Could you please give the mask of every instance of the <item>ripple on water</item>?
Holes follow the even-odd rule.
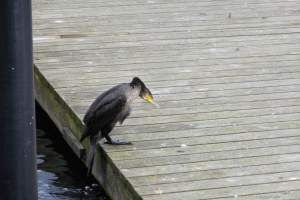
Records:
[[[37,128],[45,130],[46,131],[37,130],[36,134],[37,136],[37,161],[38,189],[38,195],[39,199],[48,200],[59,200],[63,199],[76,200],[80,199],[89,200],[109,200],[105,193],[96,180],[92,177],[87,177],[86,172],[87,168],[83,164],[69,147],[67,143],[63,140],[62,136],[47,115],[39,113],[37,115]],[[37,104],[35,109],[39,112],[39,107]]]

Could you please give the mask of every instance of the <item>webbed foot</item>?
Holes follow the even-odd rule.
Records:
[[[104,142],[105,144],[118,145],[132,145],[132,143],[130,142],[124,142],[120,141],[116,140],[118,141],[113,140],[109,140],[111,141]]]
[[[107,142],[105,142],[105,144],[118,145],[132,145],[132,143],[130,142],[126,142],[122,141],[124,142],[117,140],[113,140],[108,136],[104,137],[106,138]]]

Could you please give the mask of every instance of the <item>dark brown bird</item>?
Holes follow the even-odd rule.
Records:
[[[101,94],[92,104],[87,111],[85,115],[83,120],[84,126],[80,140],[81,143],[86,137],[90,136],[90,140],[91,146],[89,155],[87,159],[88,167],[88,177],[91,173],[95,148],[98,141],[105,137],[107,141],[106,144],[123,145],[129,145],[133,143],[129,142],[114,141],[109,137],[109,133],[112,131],[118,121],[121,125],[125,119],[130,115],[130,104],[139,96],[142,98],[158,107],[160,107],[154,101],[151,92],[139,78],[135,76],[131,83],[126,83],[120,84]]]

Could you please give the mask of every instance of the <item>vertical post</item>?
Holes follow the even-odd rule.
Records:
[[[37,200],[37,182],[36,159],[35,117],[34,104],[33,75],[32,31],[31,4],[31,0],[1,0],[0,11],[0,163],[0,199],[19,200]]]

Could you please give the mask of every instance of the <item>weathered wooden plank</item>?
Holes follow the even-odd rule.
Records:
[[[214,180],[197,181],[185,182],[168,184],[152,185],[137,187],[138,192],[143,195],[158,195],[158,187],[162,192],[163,194],[174,193],[184,192],[189,191],[209,190],[213,189],[222,188],[241,187],[260,184],[273,183],[287,182],[289,180],[299,180],[300,176],[299,175],[299,170],[291,172],[284,172],[272,174],[255,175],[249,176],[229,178],[219,179],[218,180],[212,179]]]
[[[285,114],[296,113],[300,112],[300,106],[291,106],[287,107],[267,108],[257,109],[245,110],[231,111],[227,111],[211,113],[207,113],[204,115],[201,113],[191,113],[176,115],[172,115],[155,117],[149,116],[151,117],[135,118],[130,118],[126,120],[126,125],[124,122],[124,126],[137,126],[144,125],[172,123],[201,121],[215,119],[226,119],[230,121],[234,118],[247,118],[255,116],[255,117],[259,118],[262,116],[271,116],[275,118],[279,115]]]
[[[82,86],[82,80],[86,81],[88,86],[94,86],[95,84],[100,85],[97,87],[110,87],[119,83],[130,82],[134,76],[142,77],[144,81],[153,85],[159,85],[157,81],[163,81],[166,83],[177,84],[171,86],[178,86],[186,84],[187,81],[199,81],[200,78],[204,84],[212,78],[219,78],[219,82],[227,81],[231,77],[237,76],[237,82],[244,78],[248,78],[250,82],[252,78],[258,80],[272,79],[269,76],[275,76],[274,79],[280,79],[280,77],[275,77],[282,74],[282,76],[294,78],[299,74],[299,68],[296,63],[293,63],[289,66],[282,66],[279,70],[275,65],[274,67],[266,66],[249,68],[243,67],[232,69],[216,70],[207,68],[206,66],[200,67],[204,70],[201,72],[194,67],[186,67],[182,69],[179,67],[172,70],[170,69],[161,69],[151,68],[139,71],[125,70],[117,70],[115,73],[111,72],[101,72],[101,67],[93,67],[83,70],[79,68],[68,68],[73,72],[68,74],[67,78],[63,79],[63,74],[68,72],[65,70],[58,70],[52,69],[45,70],[45,76],[49,77],[52,80],[67,84],[70,83],[75,82],[75,86]],[[168,77],[161,75],[157,73],[168,74]],[[72,78],[76,78],[77,81],[72,81]],[[65,85],[59,84],[62,88]],[[90,76],[93,79],[89,79]],[[106,77],[110,79],[105,79]]]
[[[160,80],[162,78],[159,76],[154,76],[151,80],[150,77],[137,75],[139,77],[143,79],[145,78],[145,81],[152,91],[153,95],[159,95],[162,97],[168,93],[163,94],[156,91],[160,85],[160,82],[162,82],[168,87],[177,88],[175,89],[180,90],[181,94],[185,93],[186,94],[191,93],[186,86],[198,85],[201,86],[197,91],[193,91],[192,93],[199,93],[199,91],[206,92],[214,91],[213,86],[219,84],[237,83],[242,81],[247,82],[274,80],[278,80],[278,82],[283,79],[288,80],[294,80],[298,78],[298,73],[284,73],[278,74],[268,74],[246,75],[239,76],[218,77],[206,77],[190,79],[182,79],[176,80],[172,79]],[[69,87],[67,88],[85,89],[81,93],[88,95],[84,98],[91,98],[92,93],[100,93],[120,83],[125,82],[130,82],[133,76],[129,77],[125,77],[106,79],[102,79],[102,77],[97,78],[93,79],[80,79],[76,81],[68,80],[58,80],[52,84],[56,89],[64,88]],[[82,94],[81,96],[74,94],[70,95],[75,99],[82,100]],[[291,87],[291,91],[293,91],[294,83],[288,86]],[[83,87],[82,85],[83,80],[86,83]],[[223,90],[217,90],[222,94]],[[68,93],[66,93],[66,97],[69,97]],[[94,87],[96,82],[98,86]],[[209,88],[205,86],[209,84]],[[282,86],[278,85],[280,87],[286,87]],[[253,91],[247,91],[251,93]],[[173,95],[170,92],[169,95]],[[268,93],[267,90],[266,88],[266,93]],[[72,89],[69,90],[73,91]]]
[[[209,69],[207,68],[199,73],[195,73],[201,70],[194,67],[183,69],[178,67],[178,68],[159,70],[161,72],[168,73],[169,77],[165,77],[167,81],[171,79],[182,80],[196,78],[224,77],[235,76],[245,76],[266,75],[282,73],[289,73],[293,72],[296,73],[300,71],[300,67],[296,65],[291,65],[284,67],[279,68],[275,66],[268,66],[265,68],[258,67],[238,69],[230,70],[232,69],[217,70]],[[87,74],[92,72],[95,76],[99,76],[98,80],[101,80],[101,84],[105,84],[105,80],[104,77],[111,78],[115,78],[119,81],[122,77],[145,76],[153,76],[155,77],[151,80],[155,82],[157,77],[163,77],[157,75],[157,71],[152,69],[142,70],[137,70],[134,72],[127,70],[123,70],[111,72],[103,72],[99,66],[94,68],[86,69],[84,70],[80,68],[74,68],[69,74],[70,76],[74,74],[75,77],[78,73],[81,77],[83,73]],[[60,75],[66,73],[71,70],[67,68],[65,69],[53,69],[44,71],[45,76],[54,76],[58,79],[62,76]],[[183,74],[184,72],[185,76],[177,77]]]
[[[292,190],[288,190],[286,191],[279,191],[271,193],[265,194],[258,194],[247,196],[242,196],[243,200],[254,200],[273,199],[288,200],[295,199],[299,199],[300,195],[300,191],[299,190],[295,190],[291,191]],[[221,199],[232,199],[232,197],[226,197],[224,198],[218,198]]]
[[[93,48],[87,49],[83,49],[79,50],[80,47],[73,45],[66,47],[64,43],[59,46],[48,51],[48,53],[42,53],[49,47],[42,47],[36,48],[35,59],[38,63],[41,58],[54,59],[59,53],[61,57],[65,57],[65,59],[69,57],[79,56],[80,60],[84,58],[87,59],[92,56],[96,56],[99,60],[108,58],[109,54],[113,54],[116,59],[131,57],[131,58],[138,57],[146,57],[146,49],[151,52],[151,56],[158,56],[162,54],[162,52],[167,55],[181,55],[187,52],[196,51],[200,53],[220,53],[238,51],[264,51],[268,49],[277,45],[281,45],[281,48],[295,48],[294,43],[300,41],[299,37],[286,41],[281,39],[279,40],[265,40],[263,43],[265,49],[261,49],[262,42],[259,40],[254,40],[246,42],[244,41],[236,41],[234,46],[228,41],[215,44],[209,43],[203,43],[203,39],[197,39],[193,39],[192,44],[189,40],[188,48],[182,48],[182,44],[170,44],[167,46],[168,50],[166,53],[166,45],[154,45],[146,47],[142,46],[133,46],[129,48],[127,47],[125,48],[121,46],[117,49],[107,48],[100,48],[95,45],[96,41],[93,41]],[[63,51],[65,49],[71,47],[75,49]],[[180,40],[184,40],[185,44],[188,39],[180,39]],[[195,43],[195,40],[199,40],[199,43]],[[98,41],[101,43],[103,41]],[[133,39],[136,37],[132,37]]]
[[[188,131],[182,131],[182,138],[186,138],[190,137],[195,139],[197,143],[193,145],[187,145],[184,149],[181,145],[173,146],[166,146],[167,143],[160,143],[160,149],[129,149],[126,151],[109,151],[104,145],[103,147],[108,150],[108,154],[116,161],[121,160],[123,161],[129,159],[129,160],[169,156],[186,155],[190,154],[205,153],[220,152],[260,148],[267,147],[273,147],[275,144],[269,141],[262,144],[257,142],[259,140],[264,140],[272,138],[276,138],[279,142],[285,140],[289,137],[293,138],[298,136],[297,133],[299,126],[296,122],[279,122],[267,124],[265,127],[258,125],[248,125],[244,127],[239,127],[236,129],[223,129],[219,127],[201,131],[192,130]],[[174,138],[178,137],[178,132],[174,131],[176,133],[164,133],[168,139]],[[282,143],[286,145],[296,144],[296,141],[289,140]],[[158,140],[154,136],[152,140]],[[223,146],[219,144],[223,142]],[[125,137],[131,139],[131,138],[127,136]],[[165,138],[161,137],[160,140]],[[250,130],[247,132],[244,130]],[[219,132],[212,132],[217,131]]]
[[[201,170],[201,168],[192,168],[193,173],[188,173],[182,172],[184,173],[154,175],[146,176],[141,176],[129,178],[129,179],[133,184],[134,186],[139,187],[147,186],[152,185],[154,186],[159,184],[163,184],[192,181],[211,180],[226,178],[234,178],[247,176],[269,174],[273,174],[282,172],[290,171],[298,171],[299,167],[299,161],[292,161],[290,162],[276,163],[270,164],[266,164],[251,166],[246,166],[227,169],[217,169]]]
[[[247,24],[241,23],[240,24],[234,23],[229,23],[227,19],[227,24],[220,24],[217,26],[212,27],[209,23],[205,24],[206,23],[199,23],[199,21],[189,21],[190,26],[196,26],[203,27],[203,30],[225,30],[227,29],[238,30],[242,28],[248,28],[250,29],[255,28],[259,28],[263,29],[269,28],[271,29],[275,27],[289,27],[293,25],[297,25],[297,23],[289,21],[279,21],[271,22],[267,20],[261,20],[254,23],[247,22]],[[184,21],[169,21],[165,23],[155,23],[151,22],[151,20],[155,21],[155,19],[150,19],[148,24],[147,29],[152,28],[150,29],[159,28],[164,28],[168,27],[170,28],[178,26],[182,27],[186,26]],[[106,32],[110,29],[110,25],[102,22],[96,22],[98,23],[92,22],[87,21],[85,22],[81,22],[81,29],[83,30],[92,26],[99,26],[96,31],[101,31]],[[77,29],[78,26],[68,24],[58,23],[57,24],[53,24],[52,29],[68,29],[72,28]],[[118,25],[119,34],[122,34],[121,30],[128,31],[128,23],[123,22],[122,25]],[[131,30],[138,29],[143,29],[144,24],[135,24],[130,26]],[[43,30],[44,26],[48,25],[40,26],[37,26],[36,30]],[[61,35],[61,38],[68,37],[68,36]],[[291,17],[296,18],[296,15]],[[91,33],[88,34],[91,35]]]
[[[166,156],[152,157],[137,159],[133,159],[119,160],[115,162],[117,166],[123,169],[129,169],[139,166],[139,168],[161,166],[161,167],[169,165],[175,165],[182,164],[184,165],[188,163],[199,163],[213,161],[217,161],[235,159],[239,159],[256,157],[274,155],[286,154],[290,154],[297,153],[300,144],[296,145],[281,146],[279,141],[275,147],[271,147],[250,149],[243,149],[230,151],[210,152],[204,153],[184,154],[170,155]],[[297,139],[298,137],[294,138],[292,139]]]
[[[112,60],[110,59],[104,60],[101,62],[105,65],[122,65],[131,64],[132,62],[137,63],[153,63],[153,64],[161,62],[177,61],[180,62],[184,61],[185,58],[189,60],[194,60],[215,59],[242,59],[246,57],[252,57],[252,59],[256,58],[255,56],[261,57],[278,56],[282,54],[291,55],[298,55],[300,52],[299,48],[298,50],[289,51],[287,52],[286,50],[273,52],[268,52],[263,54],[256,53],[256,55],[251,55],[251,52],[245,52],[233,53],[228,55],[224,54],[206,54],[202,56],[196,55],[186,55],[182,56],[172,57],[163,56],[156,59],[154,58],[136,58],[131,60],[123,59]],[[52,62],[58,62],[61,60],[59,59],[50,59],[47,61]],[[85,61],[89,63],[90,60]],[[80,75],[83,76],[84,74]],[[93,78],[95,77],[94,75]]]
[[[113,6],[132,5],[143,5],[146,3],[143,1],[135,1],[125,0],[121,2],[117,1],[111,1],[103,2],[103,4],[97,6],[100,6],[98,7],[105,6]],[[172,0],[163,0],[165,1],[147,2],[148,3],[155,3],[164,4],[176,2],[179,3],[187,2],[183,0],[170,1]],[[201,2],[207,2],[205,3],[212,2],[215,4],[219,4],[223,5],[230,4],[226,1],[221,1],[213,0],[211,1],[205,0]],[[248,0],[247,3],[250,4],[258,4],[258,2],[253,0]],[[38,5],[41,3],[48,3],[48,1],[46,0],[42,0],[36,3]],[[73,2],[77,4],[82,4],[82,1],[76,0]],[[93,3],[98,2],[95,0],[90,0],[89,2]],[[237,3],[240,1],[233,0],[232,3]],[[293,2],[296,0],[287,0],[287,2]],[[265,0],[262,2],[269,2],[270,4],[270,0]],[[61,0],[63,1],[58,2],[58,4],[61,2],[66,2],[66,0]],[[275,0],[274,2],[279,2]],[[195,1],[191,1],[189,2],[193,2]],[[272,0],[271,2],[273,2]]]
[[[215,9],[210,8],[206,9],[200,5],[193,3],[190,5],[187,4],[183,7],[186,9],[181,9],[177,6],[172,4],[165,4],[164,7],[157,5],[157,9],[155,4],[151,4],[139,6],[133,5],[131,10],[129,6],[125,9],[121,7],[106,7],[101,14],[102,16],[121,15],[132,15],[133,10],[135,15],[140,15],[150,13],[155,14],[153,13],[162,14],[162,13],[169,14],[173,9],[180,13],[189,11],[191,12],[195,12],[200,10],[202,15],[211,15],[215,13],[218,15],[222,15],[223,13],[224,18],[228,17],[229,12],[234,12],[237,17],[244,16],[244,12],[239,12],[240,8],[243,4],[230,5],[227,9],[222,5],[219,6],[214,4]],[[258,16],[256,14],[262,11],[268,12],[268,14],[277,14],[284,12],[295,14],[291,11],[290,7],[298,4],[294,1],[289,4],[283,4],[279,2],[280,6],[279,8],[274,2],[274,6],[269,4],[263,5],[263,3],[261,7],[257,6],[255,10],[252,8],[247,6],[243,6],[243,11],[247,12],[248,16],[254,17]],[[100,10],[99,8],[84,8],[80,9],[75,12],[71,9],[65,8],[66,12],[64,13],[59,10],[55,10],[47,15],[43,15],[39,19],[48,18],[61,18],[63,13],[67,17],[76,17],[80,16],[84,17],[88,17],[96,14],[96,12]],[[35,15],[42,14],[42,11],[34,10],[33,13]],[[211,6],[213,5],[209,3]],[[165,11],[168,10],[168,12]]]
[[[71,148],[80,159],[83,159],[86,153],[84,148],[75,136],[74,133],[71,132],[69,128],[64,126],[62,128],[64,132],[63,131],[63,136],[64,138]]]
[[[178,87],[183,86],[183,87],[197,85],[199,86],[224,83],[237,83],[241,82],[244,78],[249,82],[260,81],[260,82],[272,80],[295,79],[299,78],[299,72],[298,74],[299,66],[287,68],[292,70],[295,69],[295,71],[289,71],[284,68],[282,73],[278,73],[271,69],[255,69],[249,70],[245,69],[241,70],[235,70],[207,72],[198,73],[196,72],[176,73],[172,74],[167,78],[163,75],[152,75],[152,76],[135,73],[131,75],[120,77],[121,78],[109,77],[112,79],[108,82],[104,81],[102,86],[101,74],[100,72],[94,73],[84,73],[71,74],[65,79],[68,80],[76,79],[78,83],[83,83],[81,82],[89,77],[96,80],[93,81],[98,85],[88,85],[86,86],[81,84],[76,87],[72,87],[72,91],[74,92],[82,89],[86,92],[90,90],[94,91],[98,91],[101,87],[105,88],[111,88],[117,84],[126,82],[130,82],[134,76],[140,77],[144,82],[153,87],[157,87],[160,85],[159,82],[162,81],[166,84],[166,90],[174,88],[178,89]],[[63,80],[63,75],[58,74],[56,75],[49,76],[51,80],[56,81]],[[66,90],[66,87],[61,87],[60,91]],[[185,76],[181,77],[183,73]],[[245,72],[243,75],[243,70]]]
[[[88,36],[91,35],[112,35],[127,34],[125,35],[137,33],[141,34],[142,33],[146,34],[151,33],[167,33],[168,31],[173,34],[184,32],[189,35],[193,33],[194,37],[213,37],[211,36],[220,37],[231,37],[239,35],[239,36],[243,35],[247,36],[254,35],[267,35],[289,33],[297,33],[297,29],[292,26],[299,24],[294,22],[292,23],[287,23],[282,25],[281,28],[284,28],[284,30],[280,29],[280,25],[279,27],[265,29],[261,27],[262,31],[258,31],[254,28],[247,31],[243,28],[237,29],[233,31],[229,29],[230,30],[214,30],[213,28],[209,32],[203,31],[204,29],[200,26],[193,26],[175,27],[171,27],[163,28],[165,27],[157,28],[143,28],[137,29],[128,27],[128,30],[119,30],[115,29],[109,30],[102,30],[101,27],[84,27],[84,29],[69,27],[62,29],[51,29],[44,33],[42,30],[33,31],[34,34],[38,36],[41,35],[66,35],[66,37],[71,36],[76,37],[76,34]],[[225,19],[228,13],[224,13]],[[283,11],[278,11],[277,15]],[[73,16],[73,13],[68,16]],[[294,14],[291,10],[290,13]],[[253,15],[257,15],[256,13]],[[211,32],[211,34],[208,33]]]
[[[202,20],[200,21],[204,23],[199,23],[199,25],[206,25],[208,21],[214,21],[215,28],[218,28],[218,25],[227,24],[241,24],[246,22],[250,24],[254,22],[268,22],[266,21],[275,22],[280,22],[289,21],[295,19],[292,17],[298,17],[297,15],[289,16],[289,18],[281,15],[274,15],[274,13],[259,13],[258,10],[264,9],[262,4],[258,6],[249,6],[246,8],[247,10],[252,9],[252,12],[255,8],[258,14],[255,18],[251,15],[245,15],[239,16],[240,12],[233,9],[229,8],[232,15],[230,19],[228,19],[228,14],[225,18],[222,14],[216,21],[216,16],[220,13],[215,13],[215,15],[208,14],[210,12],[214,12],[214,10],[208,10],[212,7],[205,8],[201,8],[201,12],[191,12],[187,15],[181,15],[188,12],[186,11],[177,9],[178,13],[172,13],[173,18],[168,18],[171,14],[170,12],[160,13],[160,15],[155,15],[154,11],[150,13],[143,13],[138,19],[131,14],[127,15],[107,15],[100,18],[96,15],[92,14],[89,17],[81,18],[78,16],[61,18],[58,20],[56,20],[60,18],[52,18],[36,19],[33,24],[38,27],[43,26],[47,23],[51,25],[50,29],[60,23],[63,27],[67,23],[72,27],[74,22],[76,22],[81,24],[88,23],[94,24],[101,23],[104,25],[108,25],[112,23],[117,27],[127,24],[131,26],[138,24],[150,24],[163,23],[167,25],[174,22],[188,22],[192,24],[197,21]],[[297,10],[290,9],[288,13],[285,14],[289,15],[296,14]],[[271,9],[277,6],[275,1],[273,6],[268,5]],[[51,11],[56,9],[52,6]],[[235,14],[239,14],[238,18]],[[74,10],[78,7],[73,7]],[[101,10],[101,7],[96,9]],[[235,5],[240,7],[242,5]],[[226,8],[223,9],[227,10]]]
[[[256,194],[260,194],[273,193],[277,191],[279,191],[283,193],[287,191],[294,190],[299,190],[300,186],[299,185],[300,181],[296,180],[297,181],[288,181],[281,183],[271,183],[255,185],[236,187],[225,188],[219,189],[213,189],[208,192],[205,190],[193,191],[178,193],[160,194],[159,196],[158,194],[154,195],[144,196],[144,199],[149,200],[153,200],[158,198],[166,200],[180,200],[185,198],[188,199],[214,199],[222,197],[229,197],[233,198],[235,197],[239,197],[243,198],[245,196]]]
[[[285,154],[271,155],[256,157],[243,158],[235,159],[221,160],[202,162],[198,162],[182,164],[178,164],[158,166],[138,168],[132,168],[128,169],[124,168],[120,170],[125,174],[126,177],[154,176],[168,174],[171,176],[178,173],[184,173],[196,171],[217,170],[249,167],[250,166],[265,165],[269,165],[279,163],[293,162],[297,162],[299,158],[298,152],[293,154]]]
[[[112,1],[107,2],[105,1],[101,3],[101,5],[98,4],[97,1],[89,1],[86,3],[81,2],[83,1],[74,1],[73,7],[79,7],[86,8],[84,7],[90,8],[95,6],[92,5],[97,5],[97,8],[108,7],[126,8],[134,6],[139,6],[137,5],[144,7],[148,4],[153,6],[158,5],[160,9],[162,5],[169,6],[170,6],[177,8],[178,6],[189,5],[199,4],[199,6],[204,7],[208,9],[214,9],[210,6],[212,5],[212,1],[189,1],[189,2],[177,0],[176,1],[165,1],[147,2],[147,4],[144,3],[146,2],[140,1],[134,1],[136,2],[128,1],[124,1],[120,2]],[[229,2],[223,1],[213,1],[213,5],[218,6],[223,6],[221,7],[227,6],[238,5],[242,4],[239,1],[234,0]],[[260,7],[264,7],[263,5],[266,3],[270,3],[270,1],[263,0],[265,1],[258,3],[257,1],[249,0],[248,0],[246,6],[252,6],[256,5]],[[53,8],[60,8],[62,5],[65,6],[65,1],[60,1],[62,2],[58,2],[54,5],[51,5],[50,9]],[[44,5],[50,3],[47,1],[40,1],[33,5],[34,9],[35,7],[39,8],[40,4]],[[274,0],[275,1],[271,1],[273,6],[277,4],[275,3],[280,3],[282,6],[282,2],[277,0],[278,1]],[[296,1],[289,1],[291,0],[285,2],[292,3]],[[43,8],[43,10],[48,10],[49,8],[48,6],[47,8]],[[73,8],[71,7],[73,6],[69,7],[67,8]],[[170,3],[172,2],[171,6]]]
[[[264,116],[245,117],[241,119],[240,118],[224,119],[211,120],[199,121],[193,121],[183,122],[179,124],[177,123],[160,124],[148,125],[144,125],[132,127],[121,126],[114,130],[114,133],[140,133],[149,133],[147,138],[144,138],[143,141],[135,141],[133,146],[119,147],[114,147],[108,146],[107,149],[117,151],[121,149],[124,151],[129,150],[135,148],[140,150],[145,149],[161,149],[163,145],[166,147],[177,147],[183,144],[191,145],[199,144],[201,138],[197,139],[192,137],[192,138],[161,139],[159,139],[152,141],[151,136],[157,132],[166,132],[178,130],[187,130],[195,128],[200,130],[208,128],[217,127],[222,127],[225,129],[233,129],[238,126],[250,125],[257,124],[263,127],[269,127],[265,124],[276,122],[285,122],[293,120],[299,120],[299,114],[282,114],[277,116],[270,115]],[[126,135],[119,135],[115,138],[112,133],[113,138],[123,140],[126,138]]]
[[[253,18],[244,16],[237,18],[231,18],[229,21],[228,18],[220,18],[217,22],[213,16],[208,15],[200,17],[192,13],[188,17],[180,15],[178,16],[174,16],[170,19],[167,15],[158,17],[154,16],[147,16],[147,14],[142,16],[137,20],[134,16],[128,16],[124,15],[121,21],[118,17],[111,16],[100,18],[93,16],[86,18],[74,18],[54,19],[49,19],[35,20],[34,26],[36,30],[43,29],[51,24],[51,28],[55,28],[72,27],[77,28],[76,24],[80,23],[84,26],[91,25],[95,25],[105,27],[109,27],[110,24],[113,23],[120,29],[127,29],[129,24],[132,27],[141,28],[142,24],[147,24],[152,27],[161,27],[164,23],[165,27],[176,26],[180,25],[183,26],[187,26],[184,23],[188,21],[190,25],[204,26],[211,25],[212,20],[214,23],[214,28],[219,30],[219,25],[227,25],[233,27],[243,26],[243,27],[247,26],[258,27],[260,23],[262,27],[268,27],[271,23],[276,23],[276,25],[287,25],[285,23],[293,22],[298,20],[300,16],[289,16],[289,18],[278,16],[270,16],[266,17],[266,15],[257,18]],[[199,19],[201,19],[201,23],[199,23]],[[244,23],[247,21],[247,24]]]
[[[169,138],[163,138],[159,139],[151,140],[152,135],[155,135],[155,133],[148,133],[147,138],[141,141],[137,141],[133,142],[135,146],[130,146],[126,148],[117,147],[113,148],[110,146],[104,145],[105,150],[109,152],[130,151],[135,151],[135,150],[143,152],[143,150],[161,150],[165,148],[176,148],[181,146],[181,143],[191,147],[201,145],[209,150],[212,147],[218,147],[218,145],[225,147],[229,145],[237,145],[237,148],[245,148],[248,146],[253,146],[257,141],[265,143],[265,141],[267,146],[272,146],[276,140],[269,139],[265,134],[270,134],[270,128],[274,127],[275,122],[271,122],[269,123],[259,124],[255,124],[245,125],[245,129],[250,127],[258,129],[265,129],[267,133],[262,133],[262,137],[253,137],[251,142],[247,140],[243,141],[234,141],[235,136],[239,134],[233,134],[243,129],[244,125],[242,126],[235,126],[226,128],[224,132],[219,131],[220,139],[218,139],[218,136],[205,136],[205,133],[202,137],[200,133],[204,133],[207,131],[205,129],[201,130],[193,136],[189,137],[185,137],[179,138],[175,136],[169,135]],[[289,137],[289,135],[293,135],[294,130],[287,129],[286,136],[282,134],[282,137]],[[279,139],[276,137],[276,133],[281,132],[280,128],[274,130],[274,138]],[[127,137],[125,136],[115,136],[112,134],[112,138],[122,139]],[[222,128],[212,127],[208,130],[220,130]],[[288,124],[289,128],[295,124],[295,121]],[[232,137],[234,138],[232,140],[228,139],[233,131]],[[253,134],[256,135],[256,132],[249,131],[249,134]],[[225,139],[222,144],[222,137],[227,138],[227,142]],[[169,131],[164,133],[168,134],[173,132]],[[245,137],[242,131],[240,135]],[[208,141],[204,139],[212,139],[212,141]],[[181,131],[189,133],[191,131],[185,131]],[[289,142],[287,138],[285,142]],[[206,146],[205,142],[209,143]],[[288,123],[288,121],[285,122]]]
[[[156,69],[164,67],[164,68],[177,67],[183,67],[190,66],[194,67],[198,66],[203,67],[207,67],[215,66],[219,67],[229,65],[241,65],[243,64],[250,65],[248,64],[255,65],[260,63],[271,64],[274,62],[283,62],[282,66],[287,66],[283,63],[297,60],[299,56],[297,55],[287,54],[289,55],[285,55],[277,56],[275,55],[267,56],[268,59],[266,61],[266,57],[255,57],[255,59],[251,58],[235,59],[220,58],[222,59],[208,59],[204,58],[195,60],[185,60],[184,62],[172,61],[168,61],[163,63],[159,65],[155,62],[145,63],[132,63],[127,67],[125,67],[129,65],[120,65],[116,64],[110,65],[104,65],[100,61],[95,60],[91,63],[84,61],[79,61],[75,63],[65,62],[63,66],[68,66],[72,65],[74,68],[86,66],[92,67],[101,65],[104,71],[108,71],[104,69],[109,67],[109,70],[118,70],[121,68],[128,68],[134,70],[140,68],[151,68]],[[47,66],[55,69],[61,67],[61,64],[53,62],[51,63],[47,63]],[[49,68],[43,66],[45,65],[39,65],[42,70]]]
[[[174,54],[183,53],[183,49],[189,50],[198,49],[210,53],[214,50],[225,51],[224,47],[232,47],[229,51],[236,51],[239,46],[241,51],[251,50],[257,46],[261,46],[261,35],[260,38],[254,36],[235,38],[227,38],[221,37],[217,39],[211,39],[201,38],[200,35],[183,32],[171,35],[165,34],[160,34],[157,39],[153,41],[155,34],[152,35],[144,34],[120,37],[122,36],[118,36],[118,42],[107,42],[107,40],[113,39],[117,36],[103,37],[101,40],[92,38],[86,40],[84,49],[79,45],[74,42],[85,42],[84,38],[75,40],[72,44],[64,42],[69,40],[57,40],[58,45],[54,45],[50,50],[48,46],[39,46],[35,47],[36,53],[49,49],[49,52],[62,51],[60,50],[68,49],[65,54],[73,53],[77,50],[83,50],[82,53],[88,50],[92,53],[89,54],[100,56],[103,54],[107,56],[110,53],[122,52],[123,49],[127,50],[126,55],[132,56],[134,49],[146,49],[152,53],[150,54],[156,53],[158,49],[166,50],[179,49]],[[296,34],[292,39],[289,35],[284,38],[279,38],[275,36],[268,36],[263,42],[265,49],[273,42],[273,45],[288,44],[300,40]],[[112,47],[119,47],[121,50],[108,50]],[[184,48],[178,46],[184,44],[188,45]],[[235,44],[231,44],[234,40]],[[68,47],[65,45],[71,45]],[[167,54],[169,51],[165,51]],[[115,57],[118,58],[117,54]]]
[[[176,40],[171,39],[164,34],[160,35],[155,34],[151,35],[151,33],[147,34],[148,37],[144,37],[141,44],[140,40],[143,34],[134,34],[135,39],[129,35],[125,36],[119,35],[118,38],[118,42],[108,40],[114,38],[111,36],[103,36],[99,38],[95,34],[88,37],[85,35],[74,35],[73,37],[65,38],[62,36],[57,37],[53,37],[53,39],[47,39],[47,36],[41,37],[33,37],[35,52],[39,53],[43,48],[47,48],[47,50],[47,51],[51,52],[59,50],[63,50],[68,51],[63,54],[76,50],[93,49],[96,51],[107,50],[107,51],[111,48],[118,47],[118,49],[114,49],[110,50],[110,54],[113,50],[117,52],[123,50],[127,50],[127,54],[130,47],[130,50],[138,48],[142,49],[161,48],[169,49],[176,45],[181,45],[181,49],[189,49],[194,46],[204,47],[212,44],[216,47],[220,47],[218,46],[229,43],[238,45],[241,44],[247,44],[253,42],[257,42],[262,40],[266,43],[270,41],[275,41],[281,40],[282,42],[289,43],[291,40],[299,38],[299,34],[295,33],[289,33],[282,35],[273,34],[269,35],[255,35],[220,38],[210,37],[202,38],[198,38],[191,34],[184,32],[180,33],[182,34],[176,33]],[[144,40],[148,41],[152,39],[152,43],[147,44],[147,46],[144,46],[145,42]],[[188,38],[189,40],[188,46],[187,46],[181,44],[186,44]],[[81,48],[83,47],[77,43],[84,44],[84,49]],[[154,36],[158,37],[154,42],[153,39]],[[52,48],[48,48],[46,47],[51,44]],[[66,47],[66,45],[70,46],[71,48]],[[120,43],[120,39],[122,39],[122,43]],[[94,44],[101,44],[102,45],[96,45]],[[174,37],[172,34],[170,37]]]

